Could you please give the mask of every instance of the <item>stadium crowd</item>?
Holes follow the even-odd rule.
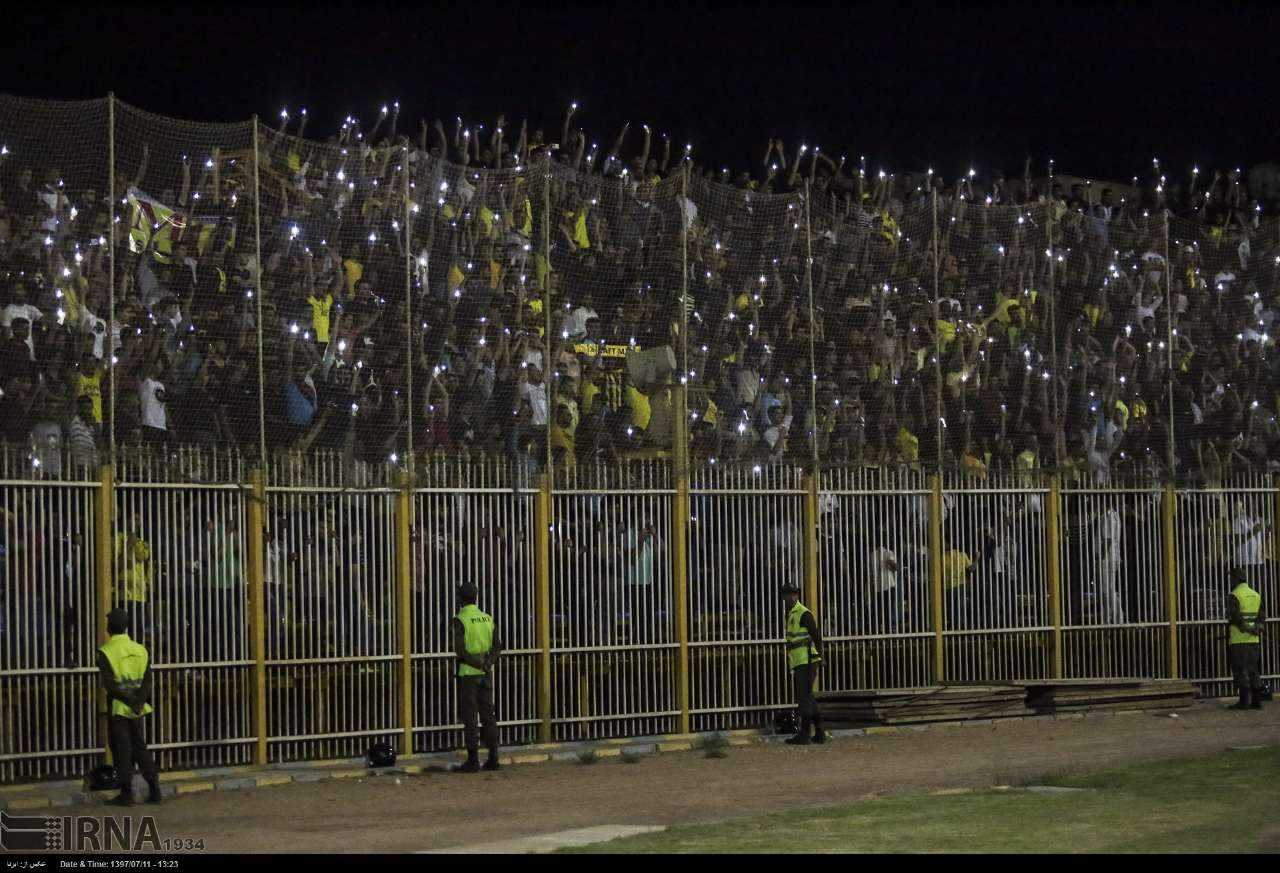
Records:
[[[112,431],[119,446],[237,445],[248,455],[329,448],[368,464],[401,463],[405,453],[513,457],[536,469],[669,454],[680,423],[675,385],[687,381],[690,451],[697,461],[943,467],[983,477],[991,470],[1052,468],[1093,481],[1144,475],[1214,483],[1233,470],[1276,470],[1280,458],[1273,330],[1280,311],[1280,230],[1270,192],[1241,172],[1191,169],[1175,181],[1158,163],[1124,186],[1033,175],[1030,159],[1020,173],[891,173],[802,145],[769,139],[761,166],[736,172],[704,163],[666,135],[625,127],[606,149],[577,127],[575,105],[555,130],[423,122],[415,140],[399,134],[399,107],[384,107],[369,130],[353,117],[324,142],[305,139],[307,117],[260,129],[258,179],[251,148],[143,145],[138,165],[117,166],[114,192],[104,178],[4,148],[0,177],[0,439],[56,474],[63,450],[79,468],[100,462]],[[109,314],[114,236],[114,318]]]

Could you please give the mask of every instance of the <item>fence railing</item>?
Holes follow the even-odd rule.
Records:
[[[173,482],[163,464],[133,466],[127,479],[107,465],[90,481],[0,481],[0,592],[0,779],[9,782],[83,773],[102,752],[103,716],[93,658],[108,606],[123,604],[153,656],[156,676],[152,738],[165,768],[359,755],[374,740],[417,751],[454,747],[460,741],[447,625],[459,581],[475,581],[508,646],[496,678],[504,744],[761,725],[789,704],[778,588],[800,579],[826,637],[825,688],[877,688],[1056,677],[1186,677],[1212,695],[1229,690],[1223,635],[1227,570],[1242,565],[1267,602],[1278,596],[1275,526],[1280,490],[1263,476],[1208,490],[1130,487],[1063,489],[1057,480],[945,478],[908,470],[827,469],[820,478],[786,466],[704,467],[687,472],[663,460],[576,472],[554,487],[546,475],[527,481],[505,462],[424,465],[414,482],[354,485],[341,457],[319,457],[270,483],[248,465],[239,481]],[[1280,651],[1272,634],[1264,637],[1266,672],[1273,676]]]

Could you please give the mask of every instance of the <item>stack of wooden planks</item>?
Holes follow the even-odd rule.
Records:
[[[1027,693],[1027,705],[1038,714],[1107,711],[1184,709],[1192,706],[1196,695],[1196,686],[1184,680],[1127,678],[1123,679],[1097,679],[1059,680],[1023,683]]]
[[[819,713],[827,726],[839,728],[996,718],[1027,715],[1025,689],[1016,685],[953,685],[910,689],[898,689],[820,692],[816,695]]]
[[[950,685],[921,688],[819,692],[816,696],[819,712],[826,725],[836,728],[911,724],[1014,717],[1031,714],[1184,709],[1193,706],[1197,691],[1193,684],[1182,680],[1123,678],[1119,679],[1036,680],[987,685]]]

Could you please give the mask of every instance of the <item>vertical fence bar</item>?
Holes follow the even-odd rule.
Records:
[[[401,152],[403,175],[403,212],[404,234],[403,238],[406,348],[406,401],[408,413],[407,438],[407,468],[412,479],[415,469],[415,449],[414,438],[416,409],[415,405],[413,377],[415,366],[412,302],[413,253],[411,248],[412,240],[412,218],[410,194],[410,178],[409,151],[407,146],[403,146]],[[412,723],[406,720],[406,728],[409,732],[407,749],[412,750],[411,739]],[[410,524],[409,517],[406,513],[404,524]],[[406,545],[405,554],[409,551]]]
[[[1049,604],[1052,627],[1053,656],[1052,660],[1053,678],[1063,678],[1063,642],[1061,596],[1061,561],[1060,540],[1061,486],[1059,476],[1051,476],[1046,519],[1046,553],[1045,558],[1048,574]]]
[[[1173,264],[1170,258],[1169,241],[1170,234],[1169,211],[1166,207],[1164,211],[1164,253],[1165,261],[1164,270],[1166,299],[1164,307],[1167,320],[1167,346],[1168,350],[1167,361],[1167,443],[1169,476],[1174,478],[1177,474],[1175,443],[1174,376],[1173,324],[1175,313],[1172,301],[1172,280]]]
[[[688,614],[688,542],[690,510],[689,483],[689,415],[687,389],[689,375],[688,352],[688,254],[687,223],[684,217],[684,204],[680,204],[681,252],[681,355],[679,384],[676,388],[677,425],[674,434],[674,470],[676,491],[672,516],[673,606],[677,650],[676,665],[676,705],[679,710],[678,733],[689,733],[691,727],[689,631]],[[687,162],[682,167],[682,193],[686,204],[688,200],[689,166]]]
[[[804,554],[804,569],[805,577],[804,588],[805,602],[815,615],[815,619],[821,627],[822,617],[818,602],[819,585],[818,580],[818,537],[817,532],[819,516],[818,494],[819,478],[815,463],[815,471],[804,476],[805,499],[803,508]],[[820,679],[815,679],[815,687]]]
[[[1059,363],[1057,356],[1056,310],[1056,280],[1054,250],[1054,230],[1055,210],[1052,195],[1052,176],[1050,173],[1048,206],[1046,218],[1046,235],[1049,252],[1047,276],[1048,304],[1050,316],[1051,348],[1051,369],[1053,376],[1050,382],[1052,401],[1052,414],[1056,423],[1061,423],[1058,399],[1057,370]],[[1063,463],[1061,440],[1054,436],[1054,470],[1061,470]]]
[[[268,761],[268,725],[266,715],[265,623],[265,568],[264,539],[265,495],[263,471],[258,467],[251,471],[250,478],[251,487],[246,502],[247,545],[248,551],[246,566],[249,587],[250,625],[253,665],[252,728],[257,738],[254,755],[254,763],[264,766]]]
[[[941,344],[935,340],[933,351],[935,383],[935,410],[937,420],[935,424],[936,452],[935,471],[940,472],[943,468],[944,427],[943,408],[943,381],[941,371]],[[937,189],[932,190],[932,225],[933,267],[933,329],[936,333],[940,319],[940,298],[941,294],[940,279],[940,244],[938,224],[938,200]],[[939,651],[937,663],[940,677],[941,666],[941,636],[938,637]],[[940,556],[940,536],[939,538],[939,552]]]
[[[114,465],[107,464],[100,467],[95,510],[95,589],[96,611],[95,621],[97,646],[107,642],[107,614],[111,608],[113,593],[113,549]],[[96,713],[100,715],[95,719],[98,745],[106,750],[107,762],[112,762],[107,732],[107,700],[105,688],[100,688],[96,698]]]
[[[820,468],[819,433],[817,415],[816,318],[812,271],[813,260],[812,251],[811,214],[811,195],[810,181],[805,180],[805,241],[806,249],[805,280],[807,292],[809,316],[809,361],[810,365],[809,394],[810,409],[814,419],[814,429],[810,438],[812,449],[812,474],[817,475]],[[815,609],[815,604],[810,602],[810,607]]]
[[[259,452],[259,465],[266,466],[266,446],[264,352],[263,329],[263,299],[262,276],[263,270],[260,223],[261,200],[260,183],[259,124],[256,113],[252,118],[253,126],[252,135],[254,187],[254,222],[255,266],[252,277],[255,286],[258,378]]]
[[[806,474],[804,478],[805,498],[803,515],[804,529],[804,560],[805,582],[804,586],[805,602],[813,612],[818,613],[819,574],[818,569],[818,539],[819,505],[818,499],[819,477],[814,474]]]
[[[688,608],[688,527],[690,512],[688,446],[686,421],[681,421],[675,431],[675,461],[676,491],[672,516],[672,591],[677,649],[676,670],[676,703],[679,710],[679,733],[688,733],[690,729],[690,674]],[[682,384],[676,391],[683,397],[687,389]],[[679,405],[684,406],[683,399]]]
[[[114,337],[116,290],[115,257],[116,245],[114,216],[118,206],[115,187],[115,100],[113,91],[108,93],[108,199],[109,203],[108,222],[109,243],[108,258],[108,324],[106,353],[108,361],[108,443],[110,464],[116,464],[116,382]]]
[[[544,325],[542,370],[544,390],[547,394],[547,417],[543,433],[545,470],[549,476],[554,476],[551,440],[551,429],[555,414],[555,404],[553,398],[552,363],[554,355],[552,321],[550,239],[553,222],[550,189],[554,164],[548,155],[543,161],[543,252],[544,264],[542,298]]]
[[[537,634],[539,653],[537,676],[537,704],[540,723],[539,730],[539,742],[550,742],[552,726],[551,671],[550,562],[551,485],[549,471],[539,477],[535,512],[536,584]]]
[[[1164,488],[1162,506],[1165,596],[1168,626],[1168,644],[1167,653],[1169,678],[1178,678],[1178,617],[1176,587],[1175,542],[1175,531],[1174,518],[1176,494],[1173,482],[1167,482]]]
[[[398,609],[397,623],[400,658],[400,684],[399,695],[403,754],[413,754],[413,688],[411,582],[410,560],[411,556],[410,538],[412,505],[412,475],[402,472],[399,490],[396,495],[395,532],[395,573]]]
[[[934,684],[941,684],[945,678],[943,622],[942,581],[942,478],[936,473],[929,476],[930,490],[929,518],[930,584],[930,596],[932,611],[932,623],[934,634]]]

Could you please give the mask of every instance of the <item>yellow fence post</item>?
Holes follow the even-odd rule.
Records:
[[[263,473],[259,467],[250,472],[250,488],[246,511],[248,543],[247,570],[249,593],[250,630],[253,662],[252,726],[257,738],[254,757],[255,764],[264,765],[268,762],[268,737],[265,659],[265,549],[264,543],[265,493]]]
[[[550,477],[545,473],[539,476],[535,512],[536,582],[536,603],[537,619],[536,624],[538,641],[537,700],[540,723],[539,730],[539,741],[545,743],[550,742],[552,713],[551,698],[551,632],[550,609],[550,542],[551,504]]]
[[[412,688],[413,682],[412,641],[411,568],[411,536],[412,498],[411,483],[407,474],[402,474],[399,491],[396,496],[396,533],[395,572],[398,608],[398,637],[401,656],[400,671],[400,718],[402,726],[402,754],[412,754],[414,750]]]
[[[945,680],[942,586],[942,481],[940,475],[934,474],[929,477],[931,491],[929,508],[930,578],[930,586],[932,609],[932,621],[934,633],[934,684],[940,684]]]
[[[804,593],[805,603],[814,613],[818,622],[822,622],[822,614],[819,610],[818,559],[818,541],[819,505],[818,501],[819,479],[818,474],[806,474],[804,478],[805,496],[804,511]],[[820,675],[814,682],[815,691],[819,687]]]
[[[96,637],[99,646],[107,642],[107,613],[111,610],[113,593],[113,562],[114,544],[113,521],[114,493],[114,467],[109,464],[100,466],[95,509],[95,600],[97,613],[95,617]],[[96,720],[96,734],[99,746],[105,749],[108,763],[112,762],[107,729],[107,700],[105,688],[100,688],[96,700],[96,711],[101,715]]]
[[[804,591],[806,604],[816,613],[818,609],[819,586],[818,559],[819,487],[819,476],[810,474],[804,476],[805,496],[804,521],[805,537],[804,547],[805,575]]]
[[[688,579],[687,541],[690,513],[688,447],[688,421],[686,387],[681,385],[675,388],[677,399],[676,408],[682,416],[679,425],[675,428],[674,451],[676,487],[672,517],[673,569],[673,599],[677,648],[676,673],[676,703],[679,710],[679,734],[689,733],[691,725],[689,632],[687,603]]]
[[[1061,592],[1061,559],[1060,540],[1061,486],[1059,476],[1052,476],[1050,480],[1050,486],[1046,519],[1046,560],[1048,572],[1049,604],[1052,626],[1053,655],[1052,660],[1052,677],[1058,679],[1062,678],[1064,669]]]
[[[1178,608],[1176,590],[1175,528],[1174,521],[1176,493],[1173,483],[1166,483],[1162,505],[1165,594],[1168,623],[1168,670],[1169,678],[1179,678],[1178,650]]]

